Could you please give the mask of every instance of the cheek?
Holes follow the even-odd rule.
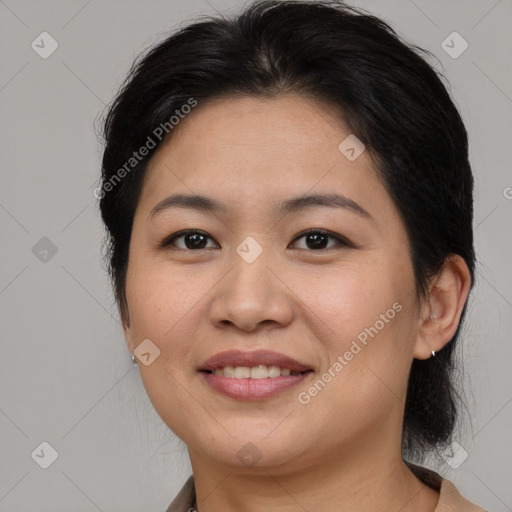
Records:
[[[327,272],[323,269],[318,269],[308,272],[308,277],[297,281],[295,289],[306,306],[325,323],[326,331],[336,340],[343,341],[354,338],[359,334],[376,323],[379,331],[388,326],[397,315],[398,306],[392,307],[396,303],[400,303],[404,296],[403,290],[404,286],[393,278],[393,270],[375,264],[363,266],[339,269]]]
[[[192,424],[205,424],[205,419],[201,408],[191,397],[190,392],[186,391],[188,379],[193,375],[190,349],[197,337],[197,329],[201,316],[201,298],[205,299],[208,291],[215,284],[207,282],[207,277],[194,279],[175,269],[170,274],[169,269],[155,263],[139,265],[134,257],[127,278],[127,298],[130,310],[131,332],[135,345],[148,338],[160,349],[160,354],[150,366],[138,365],[142,382],[153,407],[162,419],[176,435],[185,440]]]
[[[201,279],[194,279],[190,272],[184,272],[177,268],[155,263],[149,263],[139,264],[135,259],[127,277],[127,296],[133,328],[141,336],[152,337],[162,339],[172,335],[187,323],[185,319],[189,313],[194,314],[194,310],[200,307],[200,298],[205,295],[212,286],[208,281],[208,276],[203,274]]]
[[[408,367],[412,359],[414,314],[412,305],[414,284],[412,273],[406,265],[395,265],[387,260],[349,269],[338,270],[329,275],[319,270],[316,275],[311,274],[303,281],[298,295],[304,299],[303,315],[310,318],[310,325],[318,326],[317,339],[321,340],[321,348],[325,353],[323,372],[329,372],[336,375],[330,385],[333,401],[342,396],[365,396],[370,402],[382,392],[383,381],[399,395],[406,381]]]
[[[309,279],[304,285],[305,302],[309,309],[310,327],[314,321],[320,330],[324,326],[323,333],[317,332],[316,337],[320,342],[318,348],[324,352],[324,361],[317,380],[308,388],[302,389],[300,399],[304,407],[304,412],[320,424],[326,437],[340,436],[339,425],[344,424],[344,432],[349,436],[388,418],[404,405],[408,371],[411,360],[410,351],[410,328],[412,319],[407,284],[392,278],[393,272],[384,272],[382,267],[367,267],[365,272],[341,272],[338,277]]]

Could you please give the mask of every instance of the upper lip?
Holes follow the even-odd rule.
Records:
[[[237,350],[230,350],[218,353],[213,356],[200,365],[199,371],[204,371],[206,370],[213,371],[218,368],[223,368],[227,366],[242,366],[251,367],[260,365],[275,366],[282,368],[286,368],[296,372],[302,372],[312,369],[293,358],[280,353],[266,350],[247,351]]]

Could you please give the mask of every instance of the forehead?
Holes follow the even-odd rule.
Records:
[[[262,156],[274,156],[281,164],[284,158],[279,156],[292,152],[303,157],[307,155],[309,164],[318,158],[318,153],[323,149],[337,149],[343,135],[349,134],[340,117],[336,117],[327,107],[311,99],[295,95],[285,95],[272,98],[243,97],[211,100],[199,105],[180,122],[163,148],[170,146],[176,151],[194,151],[187,156],[196,159],[201,157],[240,157],[258,154]],[[312,144],[318,147],[319,151],[312,151]]]
[[[288,95],[268,99],[250,97],[215,99],[199,105],[174,128],[169,138],[162,144],[148,165],[142,197],[155,199],[163,189],[180,188],[187,193],[216,192],[233,201],[238,198],[258,195],[266,197],[303,194],[336,188],[339,192],[348,191],[358,185],[371,189],[380,188],[380,181],[367,150],[351,162],[339,148],[340,144],[352,135],[339,116],[323,104],[302,96]]]

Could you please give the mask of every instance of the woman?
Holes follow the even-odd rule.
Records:
[[[234,510],[414,511],[483,510],[462,497],[452,483],[420,465],[430,452],[450,445],[457,415],[451,373],[454,352],[474,276],[475,261],[472,228],[472,178],[465,127],[442,82],[417,49],[406,44],[381,20],[338,2],[284,1],[256,2],[234,19],[212,18],[187,26],[152,49],[135,65],[106,117],[100,210],[109,235],[109,266],[127,343],[152,404],[164,422],[187,446],[194,474],[167,510],[229,511]]]

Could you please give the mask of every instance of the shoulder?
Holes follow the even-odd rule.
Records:
[[[195,499],[195,489],[193,476],[190,476],[174,499],[169,506],[165,512],[192,512]]]
[[[435,512],[487,512],[486,510],[471,502],[462,496],[458,490],[452,482],[446,479],[442,479],[439,502]]]
[[[430,469],[410,463],[406,461],[407,466],[417,477],[427,485],[439,492],[440,496],[435,512],[487,512],[486,510],[471,502],[462,496],[454,484],[449,480],[442,477],[436,472]]]

